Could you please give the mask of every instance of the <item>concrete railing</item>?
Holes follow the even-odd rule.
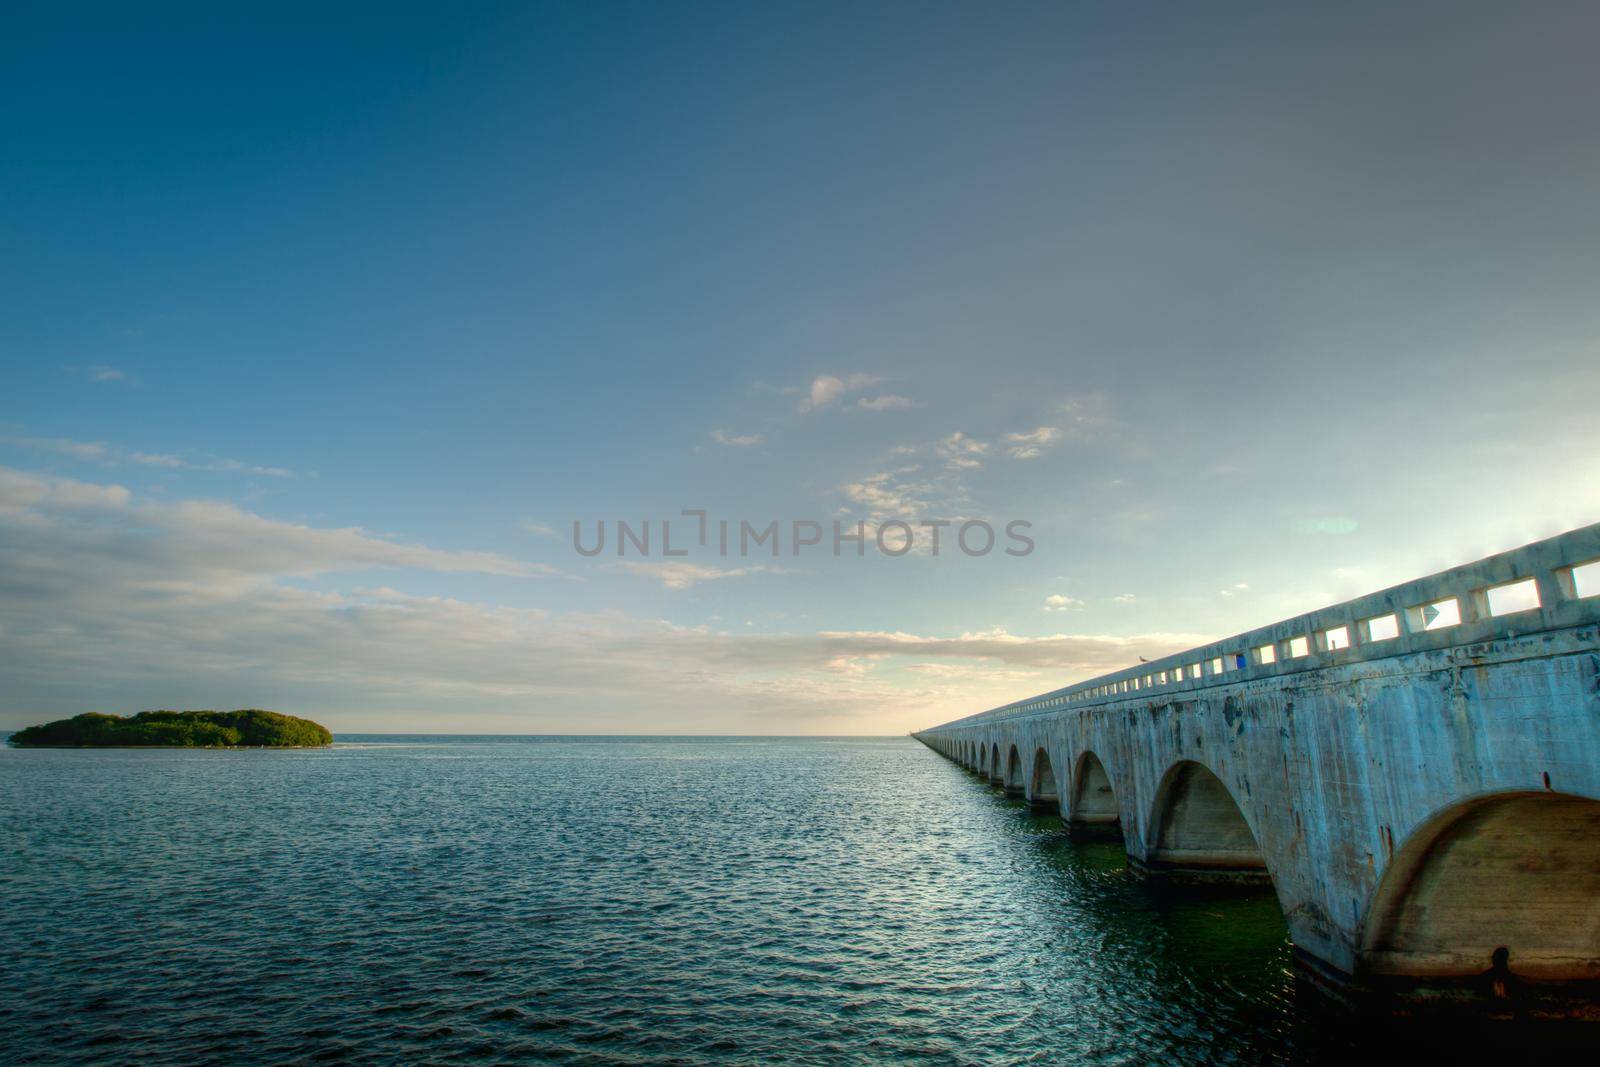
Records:
[[[1595,524],[1300,616],[956,720],[950,726],[1003,719],[1067,707],[1086,708],[1316,670],[1368,660],[1484,643],[1536,633],[1600,623],[1600,524]]]

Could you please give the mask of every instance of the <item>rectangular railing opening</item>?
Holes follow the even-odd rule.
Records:
[[[1397,615],[1391,613],[1367,619],[1362,624],[1368,642],[1380,642],[1394,639],[1399,637],[1400,633],[1399,621]]]
[[[1535,580],[1530,578],[1489,588],[1485,592],[1490,615],[1494,617],[1538,609],[1541,605]]]
[[[1447,598],[1407,609],[1407,619],[1410,629],[1416,632],[1430,632],[1453,627],[1461,623],[1461,615],[1459,601],[1454,597]]]
[[[1600,595],[1600,558],[1583,564],[1573,566],[1566,571],[1566,577],[1572,597],[1580,599]]]
[[[1254,651],[1254,657],[1257,663],[1263,665],[1269,665],[1277,661],[1275,645],[1270,644],[1257,647]]]
[[[1297,636],[1289,640],[1287,650],[1287,654],[1289,658],[1298,658],[1306,656],[1309,652],[1309,640],[1304,636]]]
[[[1323,631],[1322,644],[1327,651],[1335,651],[1351,647],[1351,640],[1349,628],[1345,626],[1340,626]]]

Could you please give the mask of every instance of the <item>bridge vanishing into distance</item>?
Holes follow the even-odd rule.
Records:
[[[1121,838],[1133,871],[1173,887],[1212,883],[1270,884],[1282,908],[1301,973],[1345,999],[1404,1012],[1431,1008],[1516,1016],[1600,1019],[1600,530],[1597,524],[1204,646],[915,733],[926,745],[1038,807],[1057,811],[1072,836]]]

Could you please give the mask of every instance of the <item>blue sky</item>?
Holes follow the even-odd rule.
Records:
[[[1598,519],[1600,79],[1587,52],[1600,21],[1591,5],[1239,6],[481,4],[461,12],[389,5],[333,16],[321,7],[13,10],[0,49],[0,104],[10,147],[0,162],[0,727],[86,710],[258,705],[310,714],[341,730],[885,733],[927,724]],[[696,506],[730,519],[1022,518],[1033,523],[1030,557],[584,559],[569,545],[572,520],[659,519]]]

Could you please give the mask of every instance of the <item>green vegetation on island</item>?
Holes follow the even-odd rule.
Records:
[[[129,717],[91,712],[18,731],[9,738],[10,745],[27,747],[310,747],[330,745],[333,737],[328,729],[310,720],[259,709],[244,709],[232,711],[148,711]]]

